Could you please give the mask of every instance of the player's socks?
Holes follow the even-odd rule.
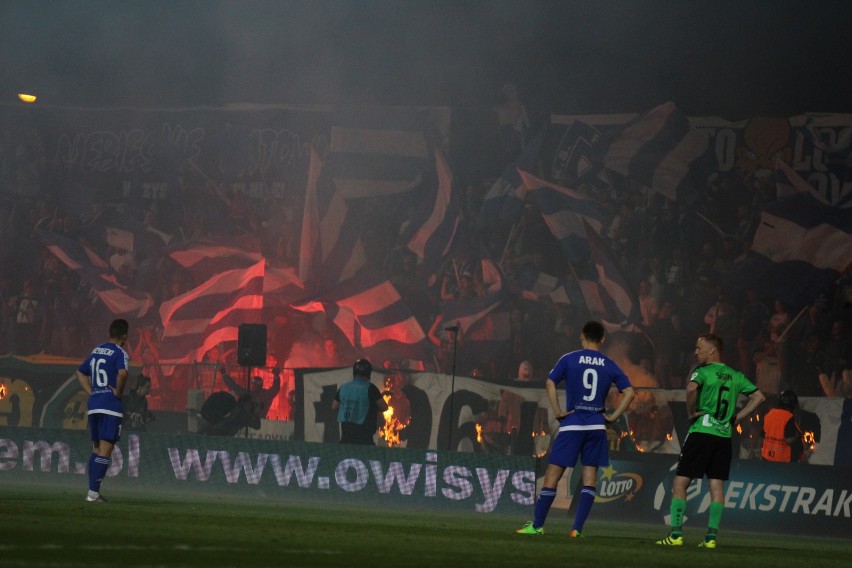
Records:
[[[722,515],[724,510],[724,504],[719,502],[711,502],[708,513],[708,532],[713,532],[714,534],[718,531],[718,527],[720,527]]]
[[[92,493],[98,493],[98,487],[96,474],[95,459],[99,455],[93,452],[90,456],[88,461],[87,468],[89,491]]]
[[[540,529],[544,524],[550,508],[555,499],[556,493],[556,489],[543,487],[536,502],[534,517],[533,526]]]
[[[575,515],[573,527],[574,531],[582,532],[584,524],[589,515],[596,496],[595,486],[584,486],[580,494],[578,501],[578,506]]]
[[[683,524],[683,516],[685,511],[686,499],[673,498],[670,505],[671,523],[671,529],[670,534],[666,537],[657,541],[656,544],[670,546],[683,546],[683,540],[682,528]]]
[[[671,519],[670,523],[672,528],[672,535],[681,536],[681,531],[683,524],[683,519],[686,503],[686,499],[673,498],[671,502],[670,509]]]
[[[100,456],[95,454],[93,459],[90,461],[89,478],[89,489],[94,492],[99,492],[101,483],[106,474],[110,464],[110,458]]]

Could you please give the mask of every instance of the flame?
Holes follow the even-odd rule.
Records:
[[[808,447],[809,450],[813,450],[815,447],[815,433],[812,431],[806,431],[803,435],[803,441],[804,445]]]
[[[548,450],[545,445],[544,448],[539,452],[534,452],[533,457],[539,458],[543,457],[547,454]],[[533,446],[535,449],[535,439],[538,437],[543,437],[548,434],[543,430],[539,432],[533,432],[532,435],[534,441]]]
[[[0,383],[0,400],[2,400],[6,397],[7,393],[7,389],[5,384]]]
[[[390,404],[392,396],[390,389],[392,385],[392,381],[391,377],[386,377],[385,384],[385,390],[386,394],[382,395],[389,408],[383,412],[385,423],[379,430],[379,436],[384,439],[388,447],[400,446],[401,442],[400,431],[406,427],[410,421],[410,418],[404,423],[394,416],[394,408]]]
[[[483,428],[481,424],[477,423],[475,424],[477,436],[477,442],[481,444],[483,443],[483,439],[482,432]]]
[[[20,93],[16,96],[23,102],[27,103],[31,103],[36,102],[37,98],[35,95],[23,93]]]
[[[743,430],[742,425],[740,424],[738,424],[736,428],[736,431],[740,434],[742,434]]]
[[[673,437],[671,433],[667,433],[666,436],[666,440],[668,441],[672,441],[673,439]]]

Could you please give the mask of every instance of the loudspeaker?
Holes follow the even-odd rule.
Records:
[[[266,365],[267,337],[267,326],[264,324],[240,324],[238,332],[238,345],[237,360],[239,365],[253,367],[262,367]]]

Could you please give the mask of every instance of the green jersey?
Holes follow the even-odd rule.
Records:
[[[736,404],[740,394],[749,395],[757,390],[756,386],[752,383],[741,373],[730,368],[722,363],[717,362],[701,366],[694,370],[690,379],[698,385],[696,412],[705,413],[690,425],[689,432],[701,432],[722,437],[730,438],[732,434],[732,419],[737,412]]]

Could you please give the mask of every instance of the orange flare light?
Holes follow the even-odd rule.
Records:
[[[22,102],[29,103],[33,103],[38,99],[35,95],[23,93],[19,93],[17,96]]]
[[[383,396],[384,400],[388,404],[388,408],[383,414],[385,421],[384,426],[379,428],[379,436],[384,439],[388,448],[401,445],[402,441],[400,435],[400,431],[406,427],[410,421],[410,418],[403,423],[394,414],[394,407],[390,404],[392,397],[389,391],[391,387],[391,380],[389,376],[385,383],[387,391]]]

